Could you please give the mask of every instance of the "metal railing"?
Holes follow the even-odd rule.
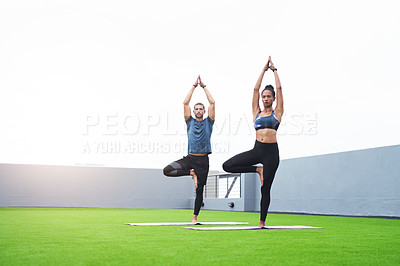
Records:
[[[204,198],[241,198],[241,174],[216,174],[214,175],[209,175],[207,180],[207,184],[204,189]]]

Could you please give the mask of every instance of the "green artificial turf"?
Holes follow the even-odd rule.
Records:
[[[324,227],[324,229],[219,231],[198,231],[182,229],[178,226],[130,226],[123,223],[144,222],[191,222],[192,210],[151,209],[105,209],[83,208],[10,208],[0,208],[0,265],[162,265],[317,265],[354,265],[400,265],[400,220],[364,218],[329,217],[302,215],[268,214],[267,225],[302,225]],[[198,221],[225,221],[248,222],[252,225],[258,225],[259,214],[255,213],[212,211],[201,211]]]

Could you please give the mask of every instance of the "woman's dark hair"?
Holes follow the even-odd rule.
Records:
[[[261,94],[266,90],[268,90],[272,92],[273,96],[274,97],[275,97],[275,93],[274,88],[272,85],[267,85],[263,90],[261,93]]]

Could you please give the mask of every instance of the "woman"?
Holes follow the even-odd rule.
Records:
[[[223,164],[223,168],[226,172],[237,173],[257,172],[261,180],[261,188],[260,219],[259,228],[264,227],[268,209],[270,202],[270,190],[277,169],[279,164],[279,152],[277,142],[277,131],[284,111],[283,106],[282,89],[277,71],[270,56],[267,63],[264,67],[256,83],[253,94],[252,106],[254,126],[256,131],[256,141],[253,149],[237,155],[228,160]],[[259,103],[260,96],[259,91],[264,75],[268,68],[272,70],[275,78],[276,88],[276,95],[272,85],[267,85],[261,93],[261,98],[264,109],[261,111]],[[273,110],[273,103],[276,99],[276,106]],[[260,162],[263,166],[254,166]]]

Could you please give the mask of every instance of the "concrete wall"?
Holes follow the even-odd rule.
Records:
[[[272,189],[270,211],[295,212],[364,216],[400,216],[400,145],[392,146],[309,157],[285,160],[281,161]],[[261,198],[258,192],[256,202]]]
[[[285,160],[281,161],[272,189],[270,211],[363,216],[400,216],[400,145],[386,147],[309,157]],[[68,207],[153,208],[192,208],[194,195],[193,182],[190,177],[174,178],[165,178],[160,169],[130,169],[90,167],[44,166],[0,164],[0,206],[45,206]],[[205,199],[204,209],[246,211],[259,211],[260,193],[260,182],[257,174],[242,174],[241,185],[241,199]],[[228,202],[235,202],[235,208],[228,207]]]
[[[165,178],[160,169],[135,169],[92,167],[60,166],[19,165],[7,164],[0,164],[0,206],[71,207],[140,208],[190,208],[189,203],[190,199],[193,195],[193,181],[189,178]]]

